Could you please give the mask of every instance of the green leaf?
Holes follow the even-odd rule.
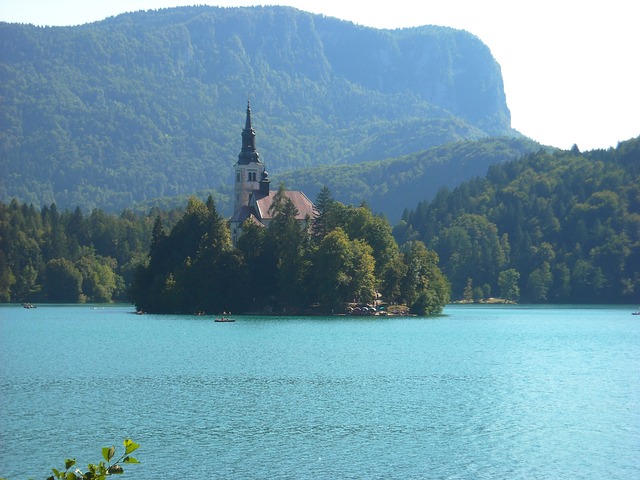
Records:
[[[60,471],[55,468],[52,468],[52,470],[56,478],[60,478]]]
[[[76,462],[75,459],[66,459],[65,462],[65,469],[67,470],[73,466],[74,466]]]
[[[102,448],[102,454],[104,459],[108,462],[112,459],[115,454],[115,446],[110,446],[112,447],[106,447]]]
[[[105,471],[105,462],[101,461],[96,467],[99,472]]]
[[[124,442],[125,450],[125,454],[127,455],[138,449],[140,445],[134,442],[130,439],[125,439]]]
[[[128,463],[132,464],[136,463],[140,463],[137,459],[133,457],[128,456],[124,458],[123,463]]]
[[[65,477],[65,480],[77,480],[77,477],[75,473],[73,472],[68,472]]]

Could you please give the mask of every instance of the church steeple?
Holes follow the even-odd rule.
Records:
[[[256,149],[255,142],[255,131],[252,126],[250,101],[247,102],[245,126],[242,132],[242,147],[235,166],[235,188],[234,213],[243,207],[248,206],[250,197],[253,192],[258,190],[269,193],[269,182],[268,177],[262,177],[265,170],[264,164],[260,160],[260,156]]]
[[[252,126],[251,119],[251,111],[250,102],[248,99],[246,114],[245,128],[242,132],[242,146],[241,151],[238,157],[238,165],[247,165],[251,163],[260,163],[259,153],[257,152],[255,144],[255,131]]]
[[[242,148],[234,167],[235,178],[234,189],[234,213],[230,220],[232,242],[234,246],[242,233],[242,223],[248,220],[268,228],[272,219],[270,208],[275,193],[270,190],[270,181],[265,162],[261,161],[255,145],[255,132],[251,120],[251,108],[249,100],[247,104],[245,125],[242,134]],[[315,207],[302,192],[285,191],[285,195],[294,203],[299,212],[295,219],[305,222],[315,215]]]

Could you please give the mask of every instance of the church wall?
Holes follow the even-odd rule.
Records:
[[[253,191],[259,189],[259,182],[262,171],[257,164],[252,165],[242,166],[238,165],[236,166],[235,175],[235,185],[234,212],[244,206],[248,205],[250,196]]]

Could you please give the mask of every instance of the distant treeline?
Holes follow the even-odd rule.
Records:
[[[486,177],[463,183],[452,191],[442,190],[432,202],[422,202],[413,210],[405,212],[394,233],[399,242],[419,239],[438,253],[444,273],[452,283],[452,297],[468,300],[499,296],[527,302],[575,303],[638,303],[640,299],[640,138],[618,144],[618,148],[580,153],[576,147],[569,151],[551,153],[543,151],[527,155],[520,160],[492,166]]]

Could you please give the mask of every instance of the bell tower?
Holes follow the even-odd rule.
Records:
[[[247,103],[245,127],[242,132],[242,148],[235,165],[234,212],[236,212],[242,207],[248,205],[250,193],[260,188],[260,184],[264,170],[264,164],[260,161],[260,157],[255,145],[255,131],[252,127],[250,101]]]

